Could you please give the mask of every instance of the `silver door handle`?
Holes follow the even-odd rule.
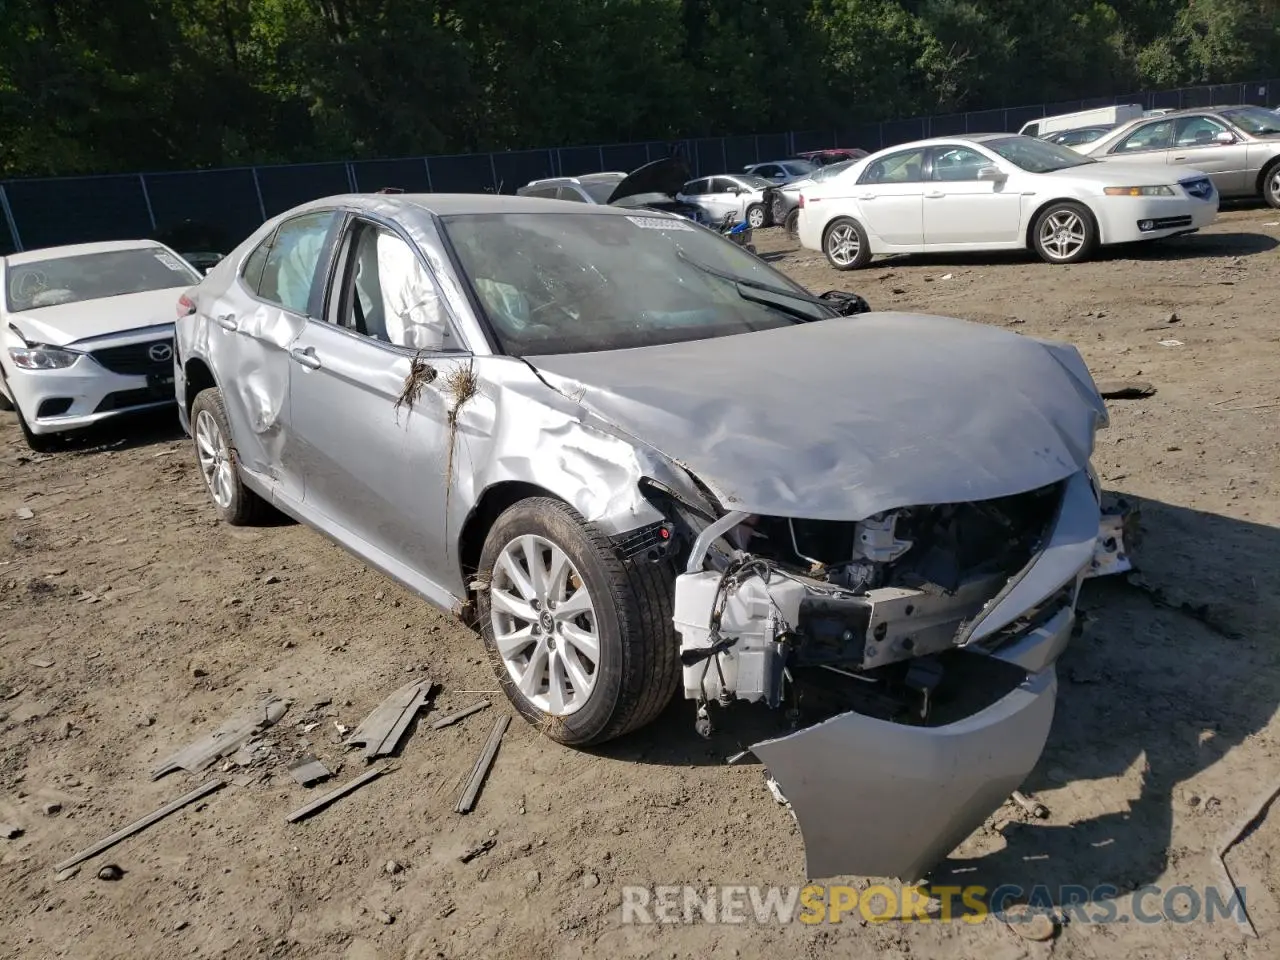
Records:
[[[1181,157],[1175,157],[1173,158],[1175,162],[1182,161],[1184,161],[1189,158],[1183,156]]]
[[[239,328],[234,314],[225,314],[215,318],[218,325],[223,328],[231,331],[235,331]]]
[[[291,358],[305,368],[310,369],[317,369],[321,367],[321,361],[315,354],[314,348],[308,347],[306,348],[294,348],[291,352]]]
[[[932,192],[924,194],[926,198],[937,199],[945,197],[945,194],[941,192]]]
[[[861,200],[871,200],[876,199],[877,195],[871,194],[866,194],[868,195],[863,195],[858,198]]]

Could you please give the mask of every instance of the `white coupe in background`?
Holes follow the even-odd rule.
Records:
[[[1048,263],[1073,263],[1089,258],[1100,245],[1157,239],[1189,233],[1214,222],[1220,199],[1209,177],[1197,170],[1156,165],[1098,163],[1070,149],[1025,136],[1007,133],[930,139],[885,149],[853,164],[847,171],[802,191],[797,236],[804,247],[823,251],[832,266],[843,271],[865,266],[875,254],[977,251],[1031,248]]]
[[[0,409],[13,409],[28,445],[39,452],[54,448],[60,435],[119,414],[174,404],[173,332],[180,296],[202,278],[183,258],[166,246],[150,241],[121,241],[39,249],[0,258]]]

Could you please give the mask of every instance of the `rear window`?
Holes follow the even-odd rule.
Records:
[[[162,248],[141,248],[102,253],[53,258],[18,264],[9,268],[6,285],[7,305],[10,312],[22,312],[53,306],[158,290],[190,286],[200,281],[200,276],[179,257]]]

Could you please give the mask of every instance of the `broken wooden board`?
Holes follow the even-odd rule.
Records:
[[[363,746],[366,761],[392,753],[418,711],[429,702],[435,688],[429,678],[412,681],[399,689],[385,700],[367,717],[344,743],[348,747]]]
[[[430,724],[432,729],[441,729],[458,722],[490,706],[490,701],[482,700],[470,706],[437,719]]]
[[[80,864],[105,850],[143,830],[187,805],[208,795],[225,786],[225,781],[217,778],[206,783],[153,812],[135,821],[127,826],[54,866],[55,873],[60,873]]]
[[[181,749],[163,762],[152,773],[151,779],[155,780],[169,773],[180,769],[195,773],[206,769],[218,759],[235,751],[253,735],[273,725],[284,715],[288,708],[288,702],[273,696],[265,699],[254,708],[230,720],[213,732]]]
[[[458,813],[465,814],[470,812],[474,807],[481,788],[493,764],[501,740],[510,722],[510,716],[504,715],[497,719],[484,749],[474,766],[455,809]]]
[[[285,819],[290,823],[296,822],[309,816],[385,773],[391,772],[395,767],[375,767],[287,815]]]

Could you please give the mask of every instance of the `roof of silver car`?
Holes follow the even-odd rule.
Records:
[[[386,210],[389,205],[411,206],[440,216],[520,213],[562,213],[571,212],[598,215],[635,214],[635,210],[599,204],[585,204],[535,197],[487,194],[406,193],[395,195],[357,194],[325,198],[314,205],[351,205]],[[662,215],[656,212],[651,213],[645,215]]]

